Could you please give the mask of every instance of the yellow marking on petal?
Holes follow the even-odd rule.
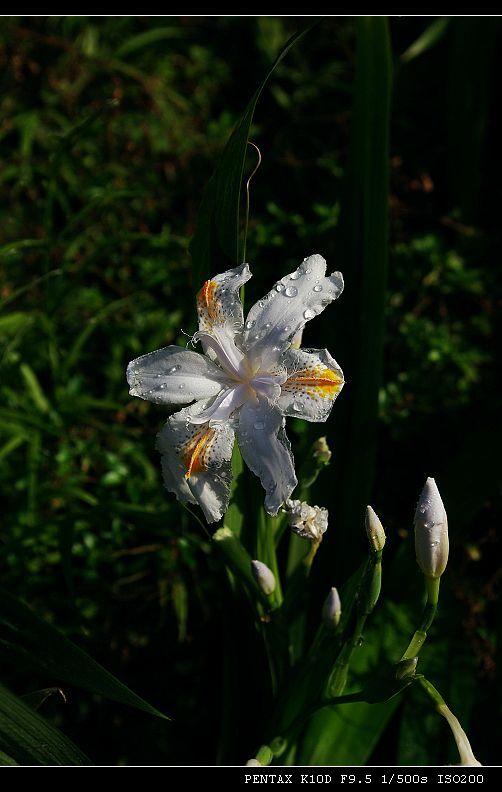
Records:
[[[326,368],[318,368],[316,369],[307,369],[298,371],[287,380],[283,387],[289,390],[294,390],[297,388],[301,390],[306,389],[311,393],[313,392],[318,395],[324,398],[331,397],[339,392],[344,382],[339,373]]]
[[[193,474],[206,471],[207,467],[206,463],[205,456],[215,435],[215,430],[206,425],[189,439],[181,451],[183,463],[186,469],[185,478],[188,479]]]
[[[210,326],[217,320],[219,313],[219,305],[215,295],[218,285],[216,281],[207,280],[197,294],[197,303],[199,312],[205,316]]]

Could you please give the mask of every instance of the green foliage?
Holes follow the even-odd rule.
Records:
[[[497,590],[498,394],[494,351],[499,250],[500,179],[495,86],[489,77],[500,67],[494,20],[390,19],[395,78],[390,120],[390,159],[386,152],[389,50],[384,19],[324,19],[279,62],[257,105],[256,87],[296,28],[295,18],[5,17],[0,34],[4,89],[0,99],[0,193],[6,210],[0,233],[0,474],[2,482],[1,569],[4,588],[35,606],[52,638],[77,644],[160,710],[173,714],[175,727],[96,696],[59,667],[0,662],[1,680],[13,691],[0,694],[0,764],[89,762],[62,734],[68,733],[94,762],[132,764],[242,762],[267,739],[273,686],[263,679],[284,680],[290,659],[283,647],[291,639],[295,659],[304,656],[315,633],[322,601],[332,584],[340,588],[345,613],[356,595],[350,577],[361,556],[349,547],[365,540],[355,520],[334,520],[343,498],[371,501],[389,522],[382,595],[347,679],[349,696],[364,689],[380,664],[395,663],[419,617],[408,541],[413,501],[426,475],[436,475],[452,521],[452,555],[438,618],[421,660],[466,727],[481,761],[493,762],[499,742],[491,722],[496,695],[495,660]],[[288,542],[285,523],[258,522],[262,494],[245,472],[238,476],[226,522],[252,558],[262,551],[286,581],[284,605],[304,608],[288,636],[280,610],[257,626],[235,579],[229,581],[196,513],[178,507],[162,487],[154,439],[167,411],[128,396],[124,373],[127,362],[141,353],[184,340],[195,327],[193,294],[209,262],[208,233],[232,260],[237,256],[239,197],[248,132],[263,154],[263,163],[252,183],[247,255],[255,276],[245,290],[253,298],[307,254],[321,251],[345,276],[347,289],[322,335],[305,334],[305,345],[329,347],[345,370],[347,383],[328,426],[334,461],[310,488],[310,500],[331,509],[330,529],[310,569],[301,568],[306,541]],[[409,693],[381,704],[351,703],[318,710],[290,753],[276,760],[446,763],[444,724],[424,708],[413,686]],[[288,422],[298,468],[308,467],[310,443],[327,429]],[[208,225],[198,224],[201,195],[219,160],[227,167],[215,207],[208,208]],[[21,696],[62,683],[67,705],[50,696],[35,714]],[[221,153],[250,96],[231,164]],[[387,170],[390,161],[390,227],[388,287],[385,297]],[[373,431],[375,447],[362,466],[359,452]],[[195,270],[187,248],[196,229],[199,243]],[[339,485],[350,454],[351,494]],[[25,637],[33,641],[41,622],[32,613]],[[224,268],[224,256],[211,264],[215,272]],[[227,720],[220,735],[214,723]]]
[[[165,717],[157,710],[130,690],[52,626],[41,620],[23,603],[17,601],[5,591],[1,591],[0,620],[0,644],[3,648],[4,662],[18,668],[26,666],[42,673],[48,678],[93,692],[160,717]]]
[[[32,765],[87,765],[91,763],[88,759],[69,739],[65,737],[18,698],[0,685],[0,764],[5,765],[27,764]]]

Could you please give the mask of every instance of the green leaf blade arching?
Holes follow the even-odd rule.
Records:
[[[292,36],[281,51],[264,79],[254,94],[236,125],[227,143],[220,160],[205,190],[199,211],[196,230],[189,247],[193,261],[194,282],[199,285],[214,271],[222,271],[240,264],[239,212],[241,189],[247,148],[250,130],[257,102],[262,91],[278,65],[289,51],[319,20],[317,20]]]
[[[79,766],[91,764],[90,760],[65,736],[35,712],[24,702],[2,686],[0,686],[0,765],[71,765]]]
[[[65,683],[105,697],[161,718],[167,718],[161,712],[137,695],[51,625],[39,618],[27,605],[11,596],[8,592],[0,589],[0,647],[4,662],[31,669],[58,683]]]

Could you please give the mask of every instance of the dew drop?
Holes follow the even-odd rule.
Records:
[[[265,427],[265,423],[262,421],[258,421],[254,423],[253,426],[255,430],[263,430]]]
[[[287,325],[283,328],[284,333],[285,331],[286,333],[291,331],[291,327]]]
[[[305,269],[305,274],[309,274],[313,271],[312,270],[310,267]]]
[[[298,269],[290,275],[290,280],[296,280],[300,278],[303,274],[303,270],[302,269]]]
[[[185,387],[184,384],[181,384],[177,387],[179,387],[179,390],[184,390]]]
[[[297,412],[301,412],[302,408],[300,404],[296,402],[293,402],[292,407],[293,411]]]
[[[323,287],[319,284],[317,284],[313,287],[313,291],[317,293],[321,292]]]
[[[439,545],[439,541],[432,541],[430,545],[431,547],[435,547]]]
[[[298,293],[298,289],[293,286],[289,286],[291,287],[287,287],[285,291],[285,295],[288,297],[295,297]]]
[[[306,309],[303,314],[304,319],[306,319],[306,320],[314,318],[316,314],[315,313],[312,309]]]
[[[179,370],[180,370],[181,366],[180,365],[176,365],[169,369],[169,373],[173,374]]]
[[[164,389],[166,388],[166,384],[165,383],[161,383],[163,384],[160,384],[160,389]]]
[[[258,304],[260,308],[263,308],[265,304],[263,300],[260,300]]]
[[[247,321],[245,326],[247,330],[253,329],[251,328],[254,327],[255,323],[256,323],[255,320],[251,321]]]
[[[278,292],[280,292],[284,291],[285,287],[285,285],[281,282],[277,282],[275,285],[275,290]]]

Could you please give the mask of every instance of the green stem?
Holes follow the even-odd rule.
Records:
[[[257,558],[268,566],[274,575],[276,582],[276,586],[272,595],[270,595],[274,608],[278,608],[283,603],[283,597],[281,581],[278,565],[274,535],[276,526],[276,519],[265,514],[264,508],[260,508],[258,519],[256,548]]]
[[[418,656],[426,640],[428,632],[434,620],[437,610],[440,578],[426,578],[426,590],[427,600],[423,610],[422,619],[419,629],[415,632],[407,648],[402,657],[400,662],[406,661]]]
[[[468,738],[460,723],[435,687],[424,677],[420,675],[415,678],[431,701],[436,711],[448,722],[457,746],[461,765],[480,766],[480,764],[474,755]]]

